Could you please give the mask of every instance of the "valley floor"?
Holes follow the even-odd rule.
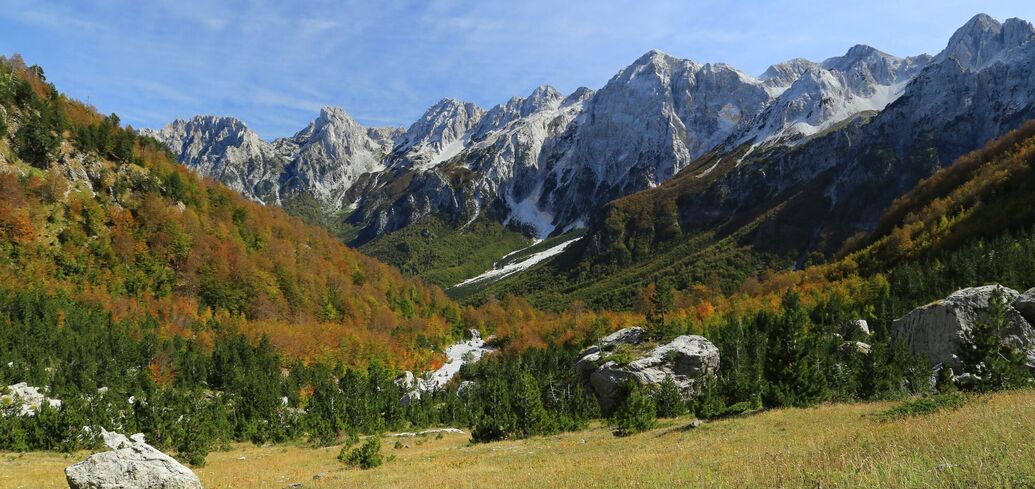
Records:
[[[1035,391],[1027,390],[972,398],[960,409],[892,421],[878,421],[874,415],[896,403],[837,404],[808,409],[785,409],[707,423],[697,429],[683,430],[691,418],[667,420],[657,429],[625,438],[614,438],[606,426],[596,425],[585,431],[519,441],[469,445],[467,435],[446,434],[443,438],[399,438],[407,447],[394,448],[396,438],[385,437],[382,452],[395,458],[372,470],[345,469],[335,460],[339,447],[313,449],[297,446],[260,447],[239,443],[229,451],[210,453],[207,466],[196,470],[206,488],[281,488],[296,482],[315,488],[350,487],[765,487],[1035,487]],[[56,453],[0,454],[0,488],[66,488],[62,469],[86,456],[84,452],[68,457]]]

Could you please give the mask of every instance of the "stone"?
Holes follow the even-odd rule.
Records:
[[[857,352],[861,354],[868,355],[872,351],[872,347],[870,344],[859,341],[845,341],[839,345],[838,350],[843,352],[848,351],[853,351]]]
[[[394,383],[405,391],[403,395],[400,399],[400,403],[404,406],[408,406],[417,401],[421,398],[421,391],[419,388],[418,380],[412,371],[405,371],[394,379]]]
[[[44,403],[55,409],[60,409],[62,404],[61,400],[48,398],[37,387],[31,386],[24,382],[20,382],[6,387],[4,395],[0,395],[0,405],[16,403],[20,405],[17,415],[22,416],[32,416],[41,409]]]
[[[904,342],[911,352],[923,356],[933,365],[945,364],[956,369],[961,365],[957,353],[966,336],[978,322],[988,319],[989,302],[994,291],[999,288],[1006,303],[1006,327],[1000,334],[1004,341],[1027,352],[1030,359],[1035,355],[1035,331],[1030,324],[1012,304],[1021,296],[1017,291],[997,285],[964,288],[951,294],[946,298],[915,309],[892,323],[891,330],[893,337]]]
[[[644,329],[639,327],[631,327],[619,330],[605,337],[599,341],[599,348],[605,350],[609,350],[620,344],[627,344],[636,345],[643,341]]]
[[[193,472],[172,458],[146,443],[142,434],[135,434],[129,437],[102,429],[102,437],[105,443],[111,450],[89,456],[86,460],[68,467],[65,472],[70,489],[202,489],[201,482]]]
[[[863,319],[855,319],[847,321],[845,329],[845,336],[849,336],[856,332],[862,333],[863,335],[868,336],[872,334],[867,321]]]
[[[459,396],[463,395],[466,392],[473,389],[476,385],[475,381],[468,380],[464,380],[458,385],[456,393]]]
[[[1012,306],[1015,309],[1031,324],[1035,324],[1035,288],[1032,288],[1021,294],[1013,301]]]
[[[714,375],[719,367],[719,350],[704,337],[693,335],[685,335],[676,338],[666,344],[656,347],[640,358],[623,365],[612,360],[606,361],[592,371],[589,367],[602,359],[597,352],[579,360],[582,364],[581,371],[588,372],[588,382],[599,403],[603,413],[608,415],[614,407],[615,397],[618,386],[629,379],[645,386],[658,386],[670,375],[677,385],[684,400],[690,401],[696,394],[700,383],[704,378]]]
[[[424,436],[432,434],[443,434],[447,433],[454,434],[465,434],[464,431],[457,428],[449,427],[437,428],[425,430],[417,432],[404,432],[384,435],[388,437],[409,437]]]

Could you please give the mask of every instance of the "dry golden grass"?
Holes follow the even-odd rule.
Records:
[[[229,451],[210,454],[207,467],[196,470],[207,488],[281,488],[297,481],[314,488],[349,487],[540,487],[1035,487],[1035,391],[1019,391],[975,398],[957,410],[879,423],[871,416],[895,404],[891,403],[828,405],[810,409],[777,410],[746,417],[712,422],[691,431],[681,429],[690,419],[671,420],[658,429],[626,438],[615,438],[601,425],[582,432],[518,441],[469,446],[466,435],[447,435],[441,439],[401,438],[410,447],[395,449],[393,438],[385,438],[383,452],[396,458],[373,470],[344,469],[335,458],[339,448],[312,449],[295,446],[259,447],[241,444]],[[0,488],[64,487],[63,468],[86,455],[65,456],[51,453],[0,454]],[[327,475],[314,481],[319,472]]]

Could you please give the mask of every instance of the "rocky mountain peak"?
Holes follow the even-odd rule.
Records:
[[[434,146],[439,149],[446,144],[459,138],[476,123],[481,119],[484,111],[475,104],[448,98],[444,98],[431,107],[415,122],[408,128],[403,145],[407,147],[413,147],[423,144]]]
[[[319,125],[323,125],[335,123],[341,123],[349,125],[359,126],[359,124],[343,109],[331,106],[326,106],[321,109],[319,115],[315,122]]]
[[[813,70],[817,68],[818,64],[812,61],[802,58],[795,58],[784,62],[772,65],[759,77],[764,83],[768,87],[780,89],[785,89],[809,70]],[[779,94],[778,90],[774,95]]]
[[[575,104],[581,103],[588,99],[594,94],[593,90],[587,87],[579,87],[561,102],[561,107],[566,107]]]
[[[646,75],[653,79],[667,79],[675,72],[697,71],[701,66],[691,60],[678,58],[658,50],[651,50],[644,54],[630,65],[619,72],[611,81],[623,80],[627,82]]]
[[[551,86],[541,85],[534,90],[528,97],[512,97],[508,102],[495,106],[485,113],[471,133],[471,139],[477,141],[484,140],[490,133],[502,129],[512,122],[544,110],[555,110],[564,99],[563,95]]]
[[[245,123],[234,117],[205,115],[199,115],[186,120],[178,119],[156,131],[147,129],[141,130],[142,134],[148,135],[164,142],[188,165],[196,165],[201,163],[201,159],[234,155],[245,157],[264,151],[263,142],[259,136],[247,127]]]
[[[935,61],[954,59],[967,69],[978,70],[996,61],[1004,51],[1021,45],[1035,38],[1035,29],[1030,22],[1014,18],[1001,23],[986,14],[978,14],[956,31],[950,39],[946,48],[935,57]]]
[[[389,167],[414,167],[426,169],[438,164],[457,154],[463,149],[468,132],[479,123],[485,114],[484,110],[472,103],[449,98],[443,98],[427,110],[422,117],[412,124],[400,139],[390,158]]]
[[[321,109],[319,114],[316,119],[309,123],[306,128],[294,135],[291,139],[299,144],[303,144],[315,138],[324,137],[334,137],[335,133],[352,130],[363,131],[362,126],[348,115],[343,109],[335,107],[327,106]]]
[[[540,85],[526,98],[521,102],[521,116],[523,117],[543,109],[552,105],[558,104],[564,99],[563,95],[553,87],[548,85]]]

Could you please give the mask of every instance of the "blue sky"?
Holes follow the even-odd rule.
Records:
[[[265,138],[290,135],[312,120],[321,106],[336,104],[367,125],[408,125],[442,96],[468,100],[487,107],[530,92],[539,84],[550,84],[567,93],[582,85],[597,89],[619,70],[652,48],[701,62],[724,61],[754,75],[773,63],[798,56],[816,60],[840,54],[859,42],[902,56],[940,51],[952,32],[976,13],[985,12],[1000,20],[1015,16],[1035,21],[1035,2],[1028,0],[1002,1],[923,0],[817,1],[580,1],[464,1],[227,1],[163,0],[103,1],[0,0],[0,53],[21,53],[27,62],[40,64],[57,87],[137,127],[159,127],[177,117],[205,114],[236,115]]]

